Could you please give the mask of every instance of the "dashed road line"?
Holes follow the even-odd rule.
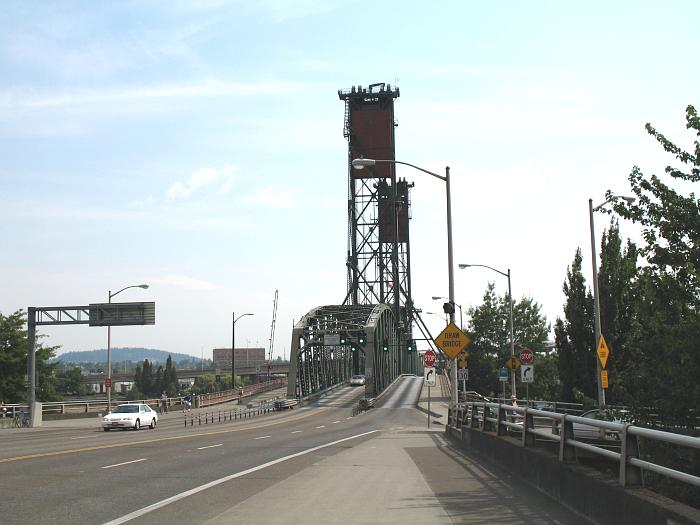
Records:
[[[297,430],[295,431],[290,432],[292,433],[292,434],[304,432],[301,430]]]
[[[198,447],[197,450],[202,450],[212,448],[219,447],[223,446],[223,443],[220,443],[220,444]]]
[[[320,429],[325,428],[325,425],[320,425],[322,426],[317,426],[316,429]]]
[[[256,440],[264,439],[272,437],[269,435],[265,435],[267,436],[262,436],[254,438]]]
[[[126,462],[110,465],[101,467],[101,469],[107,469],[120,466],[131,464],[139,462],[145,461],[148,459],[146,458],[142,458],[140,459],[134,460]]]

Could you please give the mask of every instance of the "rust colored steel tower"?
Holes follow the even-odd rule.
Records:
[[[412,359],[406,359],[405,353],[413,348],[411,333],[413,317],[411,294],[409,228],[410,189],[413,185],[396,178],[395,164],[391,163],[379,163],[370,169],[354,170],[351,163],[353,159],[362,157],[383,160],[395,160],[394,119],[394,100],[399,97],[399,90],[384,83],[377,83],[364,88],[360,86],[338,91],[339,99],[345,101],[344,136],[348,141],[348,239],[347,266],[347,294],[343,304],[353,305],[386,304],[392,306],[398,332],[400,366],[401,371],[410,371]]]

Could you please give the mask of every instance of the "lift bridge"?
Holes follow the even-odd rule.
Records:
[[[402,373],[417,373],[421,365],[412,331],[414,324],[423,335],[423,340],[433,341],[430,334],[414,307],[411,294],[409,227],[410,211],[410,189],[414,186],[405,180],[397,180],[393,162],[379,163],[374,167],[360,171],[352,168],[352,160],[360,157],[395,161],[394,130],[394,102],[400,91],[383,82],[363,88],[359,86],[337,92],[345,107],[343,134],[347,141],[348,211],[347,293],[341,304],[316,307],[309,311],[293,328],[291,345],[288,396],[301,398],[313,395],[346,381],[354,374],[362,374],[366,376],[365,397],[377,396]]]

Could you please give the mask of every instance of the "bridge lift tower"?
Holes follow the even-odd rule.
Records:
[[[386,83],[377,83],[364,88],[360,86],[338,92],[339,98],[346,104],[343,133],[348,142],[348,230],[347,267],[347,293],[343,305],[387,304],[391,306],[396,322],[399,361],[398,366],[401,373],[416,373],[417,360],[412,332],[414,310],[411,295],[410,246],[409,238],[410,198],[409,192],[413,185],[404,180],[397,180],[394,163],[381,163],[370,169],[354,170],[351,164],[353,159],[361,157],[395,161],[394,118],[394,100],[399,97],[399,90]]]

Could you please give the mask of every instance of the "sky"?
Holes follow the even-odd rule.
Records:
[[[606,190],[629,195],[628,175],[635,164],[648,174],[661,174],[671,159],[643,129],[650,122],[683,147],[692,143],[683,118],[687,104],[700,105],[698,1],[559,2],[555,1],[440,2],[331,0],[51,2],[8,0],[0,12],[0,262],[0,313],[8,315],[19,309],[107,302],[109,291],[147,282],[149,289],[127,289],[112,301],[156,301],[156,325],[113,328],[112,347],[140,346],[210,358],[213,347],[230,347],[232,314],[253,313],[235,323],[236,346],[269,347],[275,290],[280,292],[272,357],[288,356],[293,322],[317,306],[342,303],[346,291],[347,213],[347,144],[342,134],[344,107],[336,91],[383,81],[401,89],[396,104],[396,159],[440,173],[451,166],[456,301],[464,310],[479,305],[490,281],[503,296],[508,287],[504,277],[483,268],[457,269],[457,263],[485,264],[512,273],[513,298],[532,297],[552,325],[564,308],[562,285],[577,248],[582,248],[587,283],[591,275],[588,199],[603,203]],[[401,166],[396,173],[412,182],[411,256],[414,303],[424,311],[440,312],[440,303],[430,297],[448,295],[444,182]],[[61,345],[60,352],[107,348],[107,329],[83,326],[40,327],[46,344]],[[435,336],[445,323],[439,315],[424,316]],[[596,213],[597,244],[611,217]],[[621,223],[622,236],[639,237],[635,225]]]

